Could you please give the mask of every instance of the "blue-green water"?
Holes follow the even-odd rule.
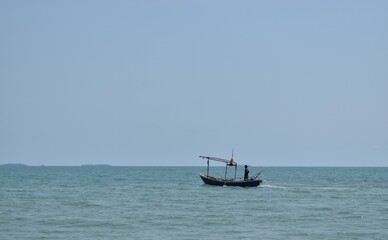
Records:
[[[265,185],[257,188],[217,187],[204,185],[197,174],[207,169],[200,167],[100,167],[0,167],[0,239],[194,239],[367,239],[388,239],[388,168],[291,168],[265,167],[262,176]],[[214,168],[211,174],[222,176],[223,168]],[[260,169],[251,167],[252,174]]]

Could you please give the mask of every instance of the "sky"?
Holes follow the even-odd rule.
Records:
[[[388,1],[329,0],[325,1],[298,0],[252,1],[191,1],[169,0],[97,1],[41,1],[0,0],[0,163],[22,163],[30,165],[55,165],[108,164],[122,166],[200,166],[206,163],[197,156],[204,155],[230,159],[233,149],[235,162],[256,166],[388,166]]]

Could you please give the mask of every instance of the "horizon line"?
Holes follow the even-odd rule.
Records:
[[[18,167],[16,166],[25,167],[207,167],[203,165],[123,165],[101,164],[90,164],[68,165],[50,165],[42,164],[32,165],[21,163],[6,163],[4,164],[0,164],[0,167]],[[364,165],[366,166],[354,165],[326,165],[328,166],[320,165],[247,165],[250,167],[299,167],[324,168],[324,167],[331,168],[337,168],[335,167],[342,168],[387,168],[388,166],[372,166]],[[217,166],[211,166],[214,167],[225,167],[220,165],[215,165]]]

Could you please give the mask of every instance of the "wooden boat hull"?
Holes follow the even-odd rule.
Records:
[[[227,186],[231,186],[250,187],[255,187],[259,186],[262,182],[262,180],[256,179],[249,180],[245,181],[227,180],[217,178],[210,176],[206,176],[205,174],[201,173],[200,176],[204,183],[209,185],[222,186],[226,185]]]

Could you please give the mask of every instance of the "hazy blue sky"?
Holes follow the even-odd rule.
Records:
[[[352,0],[314,1],[224,1],[36,1],[0,0],[0,163],[24,163],[34,165],[73,165],[99,163],[118,165],[204,165],[197,155],[210,155],[229,158],[233,147],[237,162],[260,166],[388,166],[388,1],[358,1]]]

